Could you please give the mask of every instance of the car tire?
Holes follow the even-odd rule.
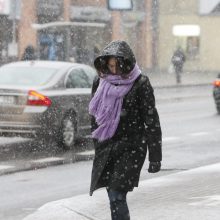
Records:
[[[60,131],[59,139],[58,144],[65,150],[74,150],[75,141],[76,135],[76,120],[74,116],[70,114],[67,114],[62,121],[62,123]]]
[[[220,114],[220,106],[216,106],[218,114]]]

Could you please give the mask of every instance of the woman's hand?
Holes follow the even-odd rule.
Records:
[[[149,165],[148,172],[151,173],[155,173],[160,171],[161,167],[161,162],[150,162]]]

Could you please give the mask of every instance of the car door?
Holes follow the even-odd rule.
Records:
[[[78,130],[79,130],[81,134],[84,130],[87,134],[87,132],[90,128],[90,120],[88,111],[88,107],[91,95],[91,83],[88,78],[88,77],[85,73],[82,68],[75,68],[70,71],[70,72],[67,77],[65,82],[65,86],[68,91],[68,94],[72,94],[72,98],[71,98],[70,102],[73,102],[75,110],[77,114],[77,118]]]

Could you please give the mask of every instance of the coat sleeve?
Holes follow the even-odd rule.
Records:
[[[155,104],[155,100],[154,91],[150,83],[149,79],[145,76],[141,83],[140,90],[140,108],[141,118],[143,119],[145,130],[146,141],[148,146],[149,154],[149,161],[152,162],[158,162],[162,160],[162,134],[159,117]]]
[[[91,97],[93,97],[98,87],[99,83],[99,78],[97,77],[96,76],[93,82],[92,88]],[[95,120],[95,117],[91,115],[91,132],[93,132],[98,126]]]

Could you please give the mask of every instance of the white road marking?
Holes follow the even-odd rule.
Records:
[[[173,142],[186,139],[190,136],[191,137],[197,137],[206,136],[212,134],[211,132],[201,131],[203,132],[196,132],[187,134],[183,134],[181,137],[175,136],[171,137],[173,136],[167,137],[165,137],[161,140],[164,142]],[[220,131],[220,129],[216,130],[213,132],[217,131]]]
[[[188,135],[195,137],[198,136],[203,136],[208,135],[211,133],[209,132],[195,132],[197,133],[192,133]]]
[[[196,202],[189,203],[189,205],[194,206],[219,206],[220,204],[220,195],[212,195],[212,196],[196,197],[190,198],[192,199],[199,200]]]
[[[37,210],[36,208],[22,208],[22,210],[26,211],[30,211]]]
[[[31,139],[26,138],[16,137],[0,137],[0,143],[1,141],[0,145],[9,144],[17,143],[26,142],[30,140]]]
[[[179,137],[166,137],[162,139],[163,142],[176,141],[182,139]]]
[[[44,163],[57,161],[61,161],[65,159],[66,158],[54,157],[49,157],[47,158],[46,158],[35,160],[30,161],[33,163]]]
[[[0,165],[0,170],[4,170],[13,168],[14,167],[16,166],[6,165]]]
[[[90,150],[92,151],[88,151],[77,153],[75,154],[79,155],[90,155],[94,154],[94,150]]]

